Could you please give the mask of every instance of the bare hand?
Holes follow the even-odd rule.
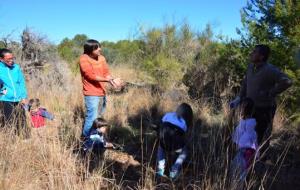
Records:
[[[23,99],[19,102],[23,105],[26,105],[28,101],[26,100],[28,99]]]
[[[114,82],[114,79],[112,79],[108,81],[110,82],[110,83],[113,87],[114,88],[118,88],[117,84]]]
[[[112,148],[113,146],[113,144],[109,142],[106,142],[105,147],[106,148]]]
[[[117,78],[113,79],[113,83],[117,86],[115,87],[119,89],[122,88],[125,84],[125,82],[120,78]]]
[[[7,89],[5,89],[1,91],[0,94],[1,95],[6,95],[7,93]]]

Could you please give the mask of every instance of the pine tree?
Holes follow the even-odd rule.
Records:
[[[300,122],[300,71],[296,61],[300,48],[300,0],[249,0],[246,7],[241,10],[241,17],[243,25],[243,28],[238,31],[242,38],[242,44],[244,48],[249,50],[251,48],[256,44],[266,44],[270,46],[272,51],[270,62],[283,70],[290,76],[294,83],[292,87],[289,91],[289,93],[285,93],[287,98],[287,107],[290,108],[289,113],[295,114],[291,116]]]

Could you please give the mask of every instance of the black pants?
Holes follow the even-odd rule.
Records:
[[[273,120],[276,110],[276,106],[271,106],[273,107],[256,107],[254,110],[254,117],[256,120],[257,124],[255,129],[257,134],[258,140],[258,142],[259,146],[262,142],[270,137],[272,130]]]
[[[168,152],[172,152],[182,148],[184,147],[186,143],[185,140],[185,133],[183,130],[176,126],[168,122],[164,122],[160,128],[159,137],[160,142],[160,146],[166,151]]]
[[[27,127],[25,110],[22,107],[18,102],[10,102],[2,101],[1,103],[0,101],[1,113],[1,127],[3,127],[11,129],[16,133],[19,135],[20,134],[24,132],[26,132],[24,134],[26,137],[29,136],[29,128]]]

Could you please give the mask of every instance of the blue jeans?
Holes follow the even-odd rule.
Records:
[[[85,105],[86,111],[85,120],[82,133],[84,137],[88,137],[94,120],[98,117],[101,117],[105,111],[106,105],[106,97],[104,96],[86,96],[84,97],[85,101]]]

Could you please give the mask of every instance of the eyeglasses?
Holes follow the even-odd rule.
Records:
[[[5,57],[2,59],[9,61],[15,61],[16,59],[16,57],[12,57],[6,58]]]
[[[5,57],[4,55],[4,58],[1,58],[2,61],[7,63],[8,62],[15,62],[16,58],[14,57]]]

